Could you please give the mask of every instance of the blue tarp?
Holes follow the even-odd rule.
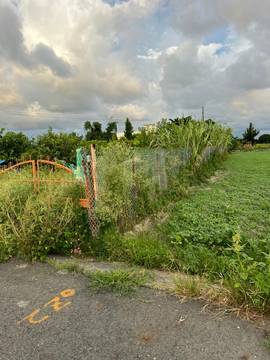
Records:
[[[0,166],[7,165],[8,162],[5,160],[0,160]]]

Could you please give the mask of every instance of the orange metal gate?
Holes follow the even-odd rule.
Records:
[[[0,184],[2,176],[7,176],[8,181],[13,181],[19,183],[28,183],[33,186],[33,191],[39,193],[43,185],[64,184],[80,184],[82,188],[85,198],[80,198],[80,205],[88,210],[89,223],[91,228],[92,236],[97,236],[99,227],[95,212],[95,205],[97,197],[97,187],[96,170],[95,151],[93,145],[90,146],[90,158],[89,162],[85,151],[83,151],[83,169],[84,177],[80,180],[76,179],[71,169],[59,163],[47,160],[31,160],[18,163],[3,170],[0,170]],[[59,177],[55,176],[51,176],[58,170],[63,170],[63,172],[70,175],[70,177],[59,175]]]
[[[33,189],[38,192],[40,191],[40,186],[42,183],[53,184],[59,184],[78,183],[77,179],[74,179],[72,170],[65,166],[61,164],[47,160],[28,160],[30,161],[25,161],[18,163],[3,170],[0,170],[0,176],[6,174],[12,174],[15,176],[7,178],[11,181],[25,183],[33,183]],[[51,167],[53,169],[60,169],[67,173],[73,175],[68,179],[63,178],[55,179],[49,176],[45,178],[41,176],[41,165],[46,165]],[[23,177],[21,173],[24,168],[25,171],[28,166],[29,174],[24,175]]]

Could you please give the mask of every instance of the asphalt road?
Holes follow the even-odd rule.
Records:
[[[143,288],[131,297],[120,297],[110,294],[92,294],[88,288],[88,280],[83,276],[58,272],[48,265],[42,264],[27,265],[17,261],[12,261],[6,264],[0,264],[0,360],[7,360],[63,360],[75,359],[90,360],[124,359],[181,360],[209,360],[250,359],[262,360],[270,359],[270,351],[263,346],[264,332],[253,324],[236,318],[202,310],[203,304],[198,301],[189,301],[182,303],[175,297]]]

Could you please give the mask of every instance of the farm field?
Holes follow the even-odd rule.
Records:
[[[231,295],[234,301],[239,304],[248,304],[257,309],[269,311],[270,278],[270,218],[269,214],[270,206],[270,188],[269,184],[270,174],[270,151],[235,153],[229,156],[222,168],[205,184],[192,190],[192,193],[185,198],[175,202],[169,208],[166,221],[147,232],[125,237],[117,241],[110,238],[103,243],[103,248],[107,257],[114,259],[127,260],[132,263],[149,267],[157,267],[167,269],[176,269],[206,277],[212,281],[218,281],[230,289]]]

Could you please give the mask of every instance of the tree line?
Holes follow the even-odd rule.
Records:
[[[119,139],[117,133],[117,122],[108,122],[104,130],[100,122],[94,122],[86,121],[84,124],[84,135],[79,135],[75,132],[69,133],[62,132],[58,133],[54,132],[51,128],[45,133],[32,138],[27,137],[23,132],[5,131],[5,129],[0,129],[0,160],[13,161],[18,161],[26,159],[36,159],[40,158],[53,160],[60,159],[70,163],[75,163],[76,159],[76,149],[80,147],[87,147],[91,143],[102,144],[106,145],[107,142],[114,141],[126,141],[131,143],[135,146],[145,147],[150,146],[151,141],[150,132],[144,127],[135,133],[131,121],[127,118],[125,122],[125,128],[123,136]],[[259,132],[251,122],[241,138],[234,138],[232,148],[237,147],[237,143],[248,143],[253,145],[256,143],[270,143],[270,134],[264,134],[257,138]],[[168,119],[168,123],[181,126],[185,125],[191,122],[197,122],[191,116]],[[204,121],[210,125],[216,123],[211,118]]]
[[[33,159],[44,158],[52,160],[56,159],[60,159],[71,163],[75,163],[76,149],[82,146],[86,146],[93,142],[98,142],[105,143],[109,141],[117,140],[117,126],[116,122],[109,122],[105,130],[103,131],[101,122],[92,122],[86,121],[84,124],[85,135],[80,136],[74,132],[70,133],[66,133],[62,132],[58,133],[54,132],[51,128],[45,133],[32,138],[27,137],[23,132],[5,131],[5,129],[0,129],[0,160],[4,160],[12,162],[28,159]],[[125,128],[123,141],[132,141],[134,138],[134,130],[131,121],[127,118],[125,122]]]
[[[242,139],[235,139],[242,141],[242,142],[251,144],[253,146],[257,143],[261,144],[265,144],[270,143],[270,134],[263,134],[257,138],[258,134],[259,136],[260,131],[255,128],[252,122],[251,121],[248,127],[245,131],[242,136]]]

